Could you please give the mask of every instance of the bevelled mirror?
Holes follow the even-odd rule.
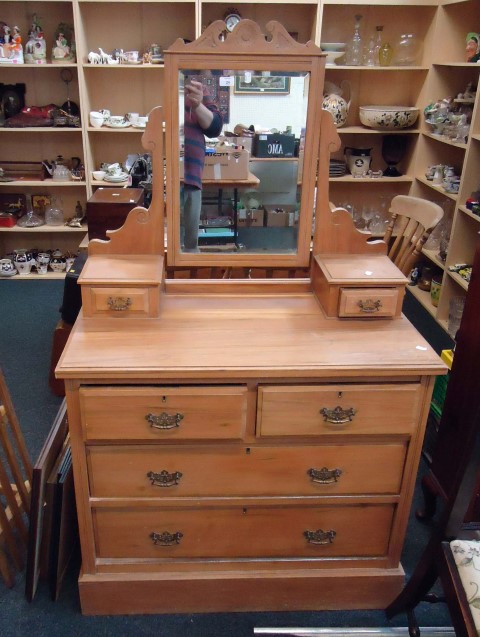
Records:
[[[165,68],[169,97],[166,105],[167,209],[168,263],[173,265],[306,267],[309,262],[320,137],[321,100],[324,75],[324,55],[313,43],[301,44],[295,41],[278,22],[269,22],[264,34],[257,23],[243,19],[230,34],[220,20],[209,26],[198,40],[190,44],[178,39],[165,53]]]

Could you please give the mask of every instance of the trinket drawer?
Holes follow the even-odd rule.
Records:
[[[385,607],[402,588],[404,576],[400,559],[434,377],[445,370],[438,357],[404,317],[364,322],[326,318],[313,294],[305,292],[292,295],[186,295],[170,293],[163,295],[159,318],[142,321],[120,321],[116,318],[78,318],[57,368],[58,377],[65,378],[82,552],[82,569],[79,581],[82,610],[85,614],[152,613]]]

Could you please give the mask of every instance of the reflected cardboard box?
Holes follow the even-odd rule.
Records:
[[[255,134],[253,145],[253,156],[260,158],[272,158],[293,157],[295,153],[295,137],[293,134],[271,133],[267,134],[263,133]]]
[[[245,150],[226,147],[222,148],[222,150],[218,150],[214,153],[208,153],[205,157],[205,164],[203,174],[203,180],[230,180],[234,181],[247,179],[249,174],[249,153]],[[183,179],[184,175],[183,154],[180,159],[180,178]]]
[[[264,209],[256,209],[252,210],[243,208],[238,211],[237,218],[237,227],[264,227]]]
[[[296,207],[292,205],[281,205],[283,206],[265,205],[266,215],[266,225],[270,227],[292,227],[298,224],[298,211],[296,211]]]

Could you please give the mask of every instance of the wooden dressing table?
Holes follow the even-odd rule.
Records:
[[[328,206],[328,152],[338,141],[333,125],[317,106],[323,80],[324,55],[313,45],[296,44],[278,23],[268,24],[268,42],[255,24],[244,20],[223,40],[224,23],[216,22],[194,43],[176,42],[166,54],[166,74],[173,87],[178,85],[179,68],[263,68],[308,74],[308,111],[298,248],[293,254],[182,254],[179,240],[178,101],[152,112],[143,145],[153,153],[154,174],[163,174],[161,123],[166,118],[168,247],[167,261],[175,265],[208,265],[305,267],[308,263],[317,162],[319,169],[313,253],[320,264],[308,279],[230,280],[165,280],[163,262],[163,183],[155,180],[151,209],[134,208],[121,230],[108,233],[109,241],[90,241],[89,256],[81,278],[83,307],[57,368],[57,376],[65,380],[82,552],[82,568],[79,580],[82,613],[101,614],[375,608],[385,608],[402,589],[404,578],[400,559],[434,378],[445,370],[442,362],[404,316],[379,318],[369,311],[359,318],[328,317],[318,292],[322,255],[354,255],[357,269],[362,254],[382,265],[385,245],[368,245],[342,210],[332,214]],[[405,280],[396,272],[391,281],[381,281],[401,297]],[[359,281],[368,301],[369,286]]]

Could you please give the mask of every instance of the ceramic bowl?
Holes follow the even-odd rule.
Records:
[[[99,171],[93,171],[92,174],[93,178],[98,181],[103,180],[106,175],[106,172],[102,170],[97,170]]]
[[[321,46],[322,51],[327,52],[335,52],[344,51],[346,46],[346,43],[336,42],[322,42],[320,46]]]
[[[359,107],[359,115],[361,123],[366,126],[378,130],[395,130],[407,128],[415,124],[419,115],[419,109],[415,107],[399,106],[368,105]]]
[[[331,66],[336,64],[337,59],[341,58],[345,55],[345,51],[331,51],[327,52],[326,60],[326,64]],[[339,61],[338,63],[340,64],[343,62]]]

